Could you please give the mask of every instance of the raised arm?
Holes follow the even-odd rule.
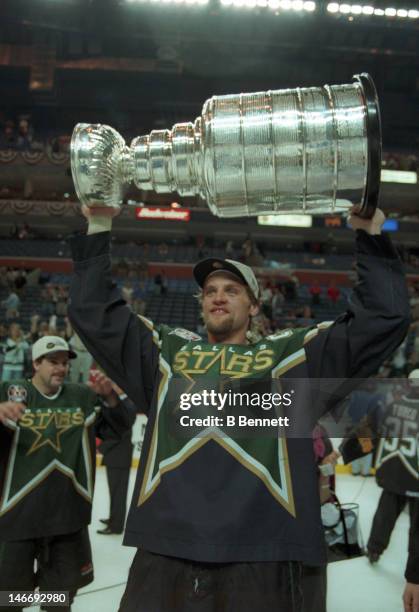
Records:
[[[381,226],[384,221],[384,215],[379,209],[371,221],[352,217],[352,227],[356,230],[356,254],[358,281],[351,295],[347,311],[336,319],[330,326],[322,326],[308,333],[305,348],[310,376],[314,378],[326,378],[331,379],[366,378],[376,373],[379,367],[403,340],[409,327],[410,313],[407,289],[402,263],[388,236],[381,234]]]
[[[70,241],[74,263],[74,273],[71,285],[68,315],[72,325],[89,351],[108,376],[118,384],[136,404],[146,407],[150,404],[158,371],[158,348],[157,341],[149,327],[126,305],[111,277],[110,242],[110,231],[99,231],[86,236],[82,235],[73,237]],[[98,230],[102,229],[100,223],[95,225]]]
[[[98,373],[93,380],[88,383],[92,391],[97,394],[101,407],[99,415],[95,423],[95,429],[97,437],[104,438],[111,437],[115,439],[121,439],[122,435],[128,430],[132,428],[136,418],[136,410],[134,404],[126,397],[122,400],[115,390],[113,382],[103,373]]]

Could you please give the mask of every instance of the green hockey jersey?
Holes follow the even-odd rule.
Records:
[[[226,423],[214,422],[205,430],[181,439],[172,429],[173,416],[181,411],[181,394],[190,394],[198,387],[202,398],[208,379],[216,383],[210,390],[220,392],[226,378],[230,384],[249,380],[263,395],[267,381],[294,380],[297,400],[286,408],[295,425],[301,422],[306,430],[343,394],[347,379],[370,376],[403,339],[409,323],[409,304],[400,260],[387,237],[357,232],[357,260],[360,279],[346,310],[332,323],[310,329],[284,330],[251,345],[210,344],[192,332],[160,326],[134,314],[122,299],[111,279],[110,233],[102,233],[72,238],[75,273],[71,289],[70,319],[89,351],[103,368],[149,416],[124,542],[159,554],[205,562],[238,562],[296,560],[315,564],[325,561],[324,533],[321,523],[317,473],[311,436],[261,436],[241,437],[227,431],[219,433]],[[325,387],[311,383],[323,379]]]
[[[385,489],[395,493],[419,498],[419,398],[405,396],[385,407],[381,421],[382,436],[379,441],[376,456],[376,476],[377,484]]]
[[[95,475],[95,436],[101,436],[109,428],[116,433],[127,428],[125,412],[116,408],[102,407],[99,397],[85,385],[73,384],[64,384],[55,396],[48,397],[39,392],[29,379],[0,383],[0,402],[13,401],[24,403],[27,407],[21,419],[16,422],[9,420],[4,424],[0,424],[0,539],[11,540],[43,537],[74,532],[90,522]]]

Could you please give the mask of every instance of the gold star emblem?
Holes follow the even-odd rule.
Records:
[[[44,446],[49,445],[60,454],[61,452],[61,447],[60,436],[72,426],[68,424],[66,425],[57,424],[57,420],[54,413],[49,412],[43,414],[39,425],[30,427],[28,428],[37,436],[27,454],[30,455]]]

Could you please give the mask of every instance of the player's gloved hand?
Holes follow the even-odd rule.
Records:
[[[5,423],[7,419],[16,422],[21,418],[26,408],[26,404],[10,401],[0,403],[0,422]]]
[[[357,213],[359,211],[359,207],[355,206],[349,211],[349,216],[348,221],[350,225],[353,230],[361,229],[365,231],[371,235],[377,235],[381,234],[381,229],[384,222],[386,218],[382,210],[378,208],[375,211],[374,215],[371,219],[367,219],[359,217]]]
[[[419,584],[406,583],[404,594],[403,593],[404,612],[419,612]]]

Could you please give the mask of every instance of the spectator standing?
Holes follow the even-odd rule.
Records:
[[[31,322],[29,337],[31,344],[35,343],[38,339],[44,336],[49,335],[54,335],[55,330],[54,326],[49,323],[54,320],[52,315],[49,322],[45,321],[40,321],[41,317],[39,314],[33,314],[30,320]]]
[[[165,278],[163,270],[161,272],[156,274],[154,278],[154,294],[166,295],[168,286],[167,283],[167,279]]]
[[[154,277],[154,289],[153,293],[156,295],[161,294],[162,277],[160,273],[157,273]]]
[[[57,289],[57,293],[56,297],[57,297],[55,305],[55,314],[60,317],[67,317],[68,288],[67,286],[59,286]]]
[[[273,291],[272,304],[272,318],[274,323],[274,327],[278,327],[277,326],[278,321],[281,316],[283,310],[283,306],[285,299],[283,294],[279,287],[274,287]]]
[[[19,310],[21,301],[15,290],[12,289],[6,299],[2,301],[2,305],[6,310],[5,316],[6,320],[15,319],[19,318],[20,314],[19,315]]]
[[[340,289],[338,288],[334,282],[331,282],[328,288],[327,293],[328,297],[333,304],[336,304],[340,297]]]
[[[167,295],[168,291],[168,281],[166,276],[165,275],[163,270],[162,269],[161,278],[161,295]]]
[[[82,382],[83,383],[87,383],[89,379],[89,375],[93,360],[92,356],[89,353],[77,334],[74,331],[69,341],[70,346],[77,355],[72,361],[71,367],[69,375],[71,382],[76,383]]]
[[[319,305],[321,301],[320,297],[322,293],[322,289],[318,281],[319,280],[314,280],[310,287],[309,292],[311,296],[312,300],[312,305]]]
[[[16,323],[12,323],[9,328],[9,332],[4,344],[4,358],[2,376],[2,381],[9,381],[21,378],[23,377],[26,357],[26,353],[29,349],[29,345],[24,338],[20,325]]]
[[[100,520],[106,526],[96,532],[102,535],[122,534],[124,528],[126,515],[128,486],[132,459],[133,447],[131,440],[132,434],[132,426],[121,435],[117,435],[111,430],[104,436],[98,450],[103,454],[103,459],[102,463],[106,466],[106,470],[110,499],[110,507],[109,518]],[[120,401],[130,416],[130,422],[131,426],[134,424],[136,416],[136,407],[121,389],[113,383],[112,386]]]
[[[19,295],[23,295],[22,294],[27,283],[27,277],[26,272],[24,269],[21,269],[17,270],[16,275],[14,281],[14,286]]]
[[[299,285],[299,281],[296,275],[290,274],[286,280],[284,284],[285,299],[290,301],[296,299]]]
[[[48,283],[41,291],[41,315],[44,317],[49,317],[55,313],[55,306],[56,300],[55,291],[52,285]]]

